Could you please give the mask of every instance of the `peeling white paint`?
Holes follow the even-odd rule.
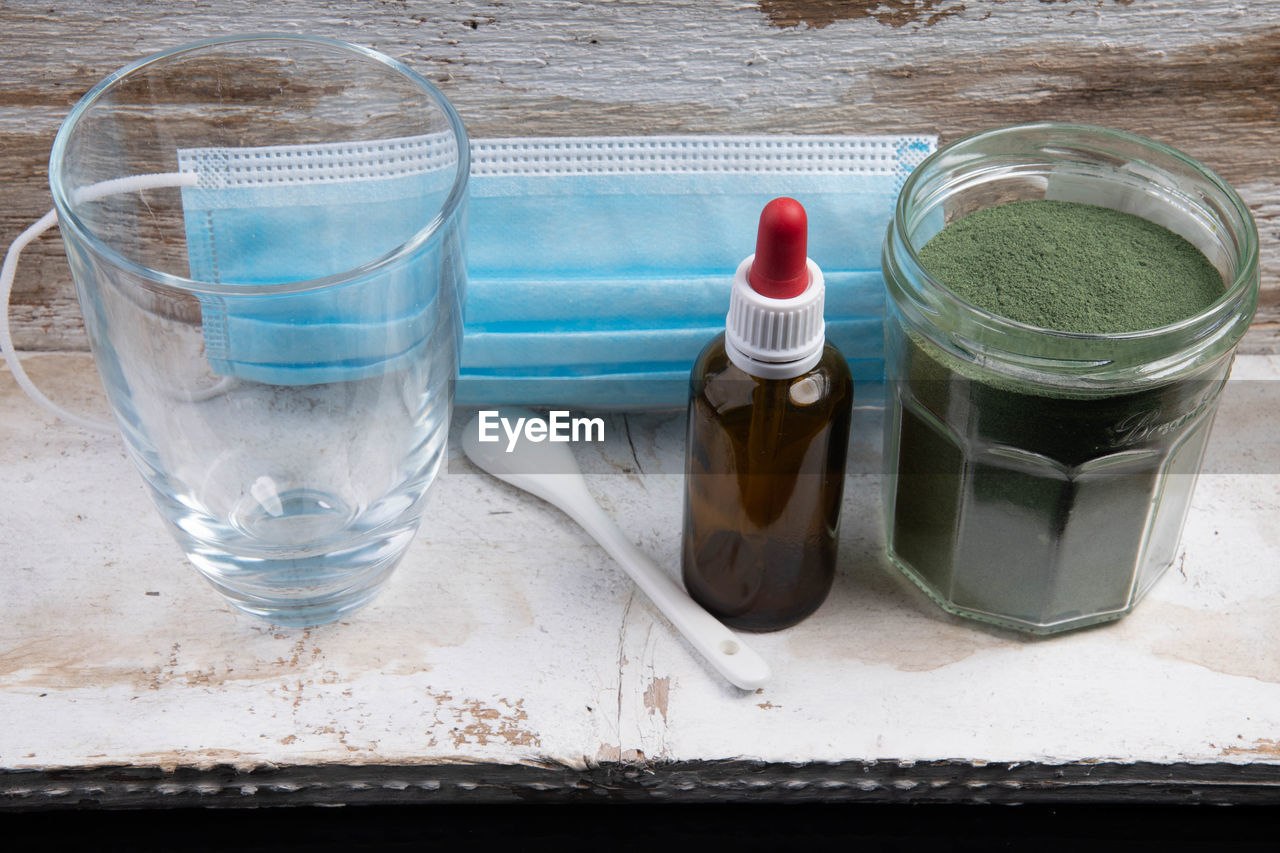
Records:
[[[1274,521],[1280,502],[1280,472],[1208,474],[1198,489],[1180,560],[1133,615],[1113,625],[1048,639],[1024,637],[948,617],[884,565],[877,477],[859,473],[848,480],[839,575],[830,599],[812,618],[790,630],[750,638],[775,669],[776,681],[757,693],[742,693],[715,676],[630,585],[606,555],[558,511],[479,473],[456,454],[436,484],[424,528],[384,594],[344,623],[310,629],[275,628],[231,609],[186,564],[162,526],[118,442],[56,424],[21,396],[5,372],[0,380],[0,479],[5,485],[0,541],[0,713],[0,767],[350,765],[549,762],[582,768],[598,762],[751,758],[782,762],[959,759],[979,763],[1114,761],[1280,763],[1280,583],[1274,569],[1280,548]],[[593,490],[636,541],[673,572],[678,563],[684,418],[657,414],[631,417],[628,443],[620,414],[607,420],[609,440],[579,454]],[[1261,397],[1227,398],[1212,444],[1234,452],[1240,436],[1269,436],[1280,411],[1280,381]],[[87,356],[28,356],[28,368],[59,399],[90,407],[97,383]],[[1280,356],[1239,358],[1236,377],[1280,379]],[[874,441],[874,423],[862,420],[860,440]]]

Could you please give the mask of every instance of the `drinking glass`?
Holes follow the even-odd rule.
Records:
[[[76,105],[57,134],[49,167],[52,192],[95,361],[127,450],[170,530],[197,569],[235,606],[281,625],[331,622],[372,599],[405,552],[421,520],[427,491],[443,458],[458,357],[465,276],[462,253],[469,161],[467,137],[460,118],[439,90],[406,66],[369,49],[320,38],[270,34],[204,41],[142,59],[107,77]],[[232,240],[212,211],[193,211],[191,177],[181,187],[180,152],[211,151],[217,156],[285,157],[308,146],[330,153],[350,144],[364,151],[406,140],[432,140],[434,180],[413,185],[427,188],[382,207],[378,229],[370,229],[370,205],[347,202],[395,186],[374,167],[347,185],[288,161],[279,164],[281,187],[259,186],[253,217],[292,217],[290,228],[256,231],[239,222]],[[194,233],[207,226],[218,241],[196,276]],[[303,211],[288,206],[294,179],[323,188]],[[340,267],[316,274],[325,259],[342,258]],[[216,270],[244,268],[237,276],[209,275],[208,263]],[[238,339],[216,338],[229,328]]]

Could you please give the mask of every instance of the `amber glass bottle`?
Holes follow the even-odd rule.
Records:
[[[695,363],[689,419],[682,579],[692,597],[729,626],[756,631],[775,630],[795,624],[813,612],[826,598],[834,577],[853,388],[847,363],[835,348],[827,344],[817,367],[794,379],[764,379],[751,376],[729,361],[722,336],[718,336]]]
[[[729,626],[754,631],[776,630],[795,624],[813,612],[826,598],[834,578],[853,390],[848,364],[838,350],[825,342],[822,323],[823,281],[818,267],[804,257],[804,210],[791,199],[778,199],[764,210],[756,254],[743,262],[735,279],[727,330],[704,349],[692,369],[688,427],[682,572],[689,595]],[[790,268],[791,276],[767,273]]]

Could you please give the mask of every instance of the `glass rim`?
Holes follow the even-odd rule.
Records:
[[[1259,239],[1256,223],[1248,207],[1235,190],[1211,169],[1178,149],[1135,133],[1089,124],[1066,122],[1033,122],[993,128],[966,135],[936,150],[912,170],[899,193],[889,227],[898,236],[914,269],[931,287],[931,291],[949,308],[977,319],[980,324],[1000,334],[1037,335],[1069,342],[1114,344],[1128,341],[1141,342],[1175,337],[1198,328],[1236,304],[1249,288],[1258,289]],[[1116,333],[1091,333],[1054,330],[995,314],[965,300],[929,272],[918,256],[917,248],[907,236],[907,203],[928,176],[929,169],[946,156],[971,145],[996,137],[1021,134],[1032,131],[1059,131],[1119,139],[1173,158],[1196,172],[1221,192],[1244,227],[1237,233],[1241,240],[1240,262],[1234,279],[1218,299],[1197,314],[1160,327]]]
[[[337,287],[368,276],[420,250],[456,215],[465,200],[470,172],[470,146],[466,128],[457,111],[439,88],[401,61],[364,46],[325,37],[294,33],[262,32],[202,39],[141,57],[107,75],[80,98],[59,126],[50,154],[49,181],[59,227],[71,230],[100,256],[128,272],[162,286],[186,292],[237,296],[245,298],[317,291]],[[219,47],[273,41],[327,48],[371,60],[393,71],[421,89],[443,111],[458,147],[458,161],[449,194],[431,219],[411,237],[380,256],[358,266],[321,277],[274,284],[237,285],[198,280],[155,269],[128,258],[102,240],[76,215],[61,173],[69,141],[81,119],[108,92],[138,72],[186,54]]]

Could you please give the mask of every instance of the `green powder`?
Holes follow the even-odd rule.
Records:
[[[891,382],[890,416],[885,419],[890,557],[945,609],[995,623],[1048,632],[1116,618],[1126,612],[1175,558],[1178,538],[1212,419],[1213,404],[1230,359],[1221,359],[1196,375],[1157,387],[1072,394],[1033,384],[973,377],[968,364],[897,322],[885,322]],[[1223,278],[1194,246],[1171,232],[1135,216],[1077,202],[1028,201],[986,208],[949,224],[918,253],[933,277],[974,306],[1045,329],[1091,333],[1115,333],[1156,328],[1202,312],[1223,294]]]
[[[989,312],[1041,328],[1078,333],[1120,333],[1158,328],[1200,313],[1216,301],[1224,291],[1222,276],[1194,245],[1169,230],[1132,214],[1082,203],[1039,200],[1006,203],[982,209],[949,224],[919,251],[919,259],[931,275],[967,302]]]

